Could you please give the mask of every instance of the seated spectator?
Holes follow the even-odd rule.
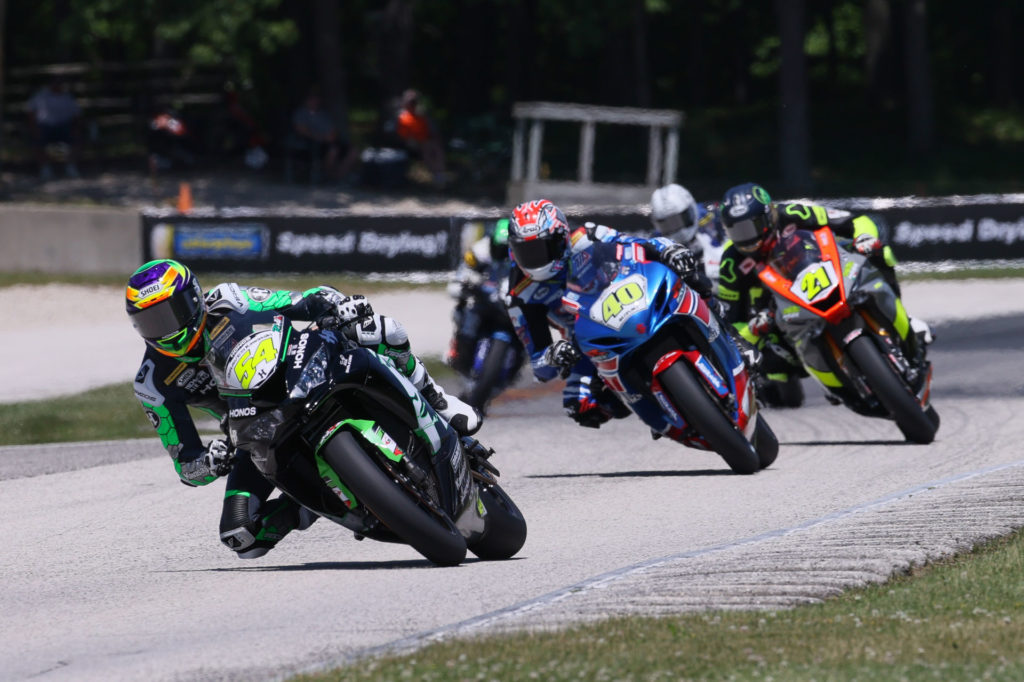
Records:
[[[344,179],[348,177],[358,159],[357,151],[346,136],[340,135],[334,122],[323,108],[319,94],[314,89],[307,96],[303,104],[295,110],[292,119],[292,137],[290,146],[297,150],[308,150],[314,160],[321,160],[328,177]],[[316,180],[315,173],[311,172],[312,179]]]
[[[170,106],[158,110],[150,120],[147,138],[148,164],[151,176],[155,176],[158,171],[165,171],[173,168],[192,167],[196,161],[190,129],[180,114]]]
[[[76,101],[69,91],[67,81],[56,75],[47,86],[39,90],[27,103],[29,122],[41,179],[45,181],[53,178],[53,172],[49,160],[51,155],[64,160],[66,176],[73,178],[80,177],[76,163],[78,148],[78,127],[81,111]]]
[[[432,175],[434,185],[440,189],[445,183],[445,156],[441,138],[434,125],[421,111],[419,94],[416,90],[408,89],[403,94],[395,126],[395,131],[411,154],[419,156]]]

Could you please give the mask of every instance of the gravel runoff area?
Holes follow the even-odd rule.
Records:
[[[120,288],[53,284],[0,287],[0,308],[10,312],[19,325],[0,332],[0,375],[3,379],[0,404],[65,395],[132,379],[140,361],[142,346],[126,318],[123,307],[123,292]],[[904,284],[904,301],[910,313],[936,324],[951,320],[1024,313],[1024,279],[915,281]],[[451,332],[451,300],[443,292],[413,289],[375,294],[371,299],[377,311],[400,320],[409,332],[415,353],[425,356],[441,356],[447,347]]]

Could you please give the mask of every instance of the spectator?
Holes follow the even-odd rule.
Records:
[[[174,167],[193,167],[196,161],[190,127],[174,107],[165,107],[158,110],[150,120],[147,138],[149,172],[152,178],[161,170],[169,170]]]
[[[419,94],[415,89],[408,89],[403,93],[396,123],[396,133],[411,154],[420,157],[432,176],[434,185],[440,189],[445,183],[445,155],[440,135],[431,121],[422,113]]]
[[[339,135],[338,129],[331,117],[322,107],[321,99],[316,90],[311,90],[301,106],[296,109],[292,118],[292,149],[300,151],[308,151],[314,160],[322,160],[324,170],[331,177],[345,179],[349,176],[358,158],[357,151],[347,136]],[[311,172],[312,179],[316,180],[316,174]]]
[[[45,181],[53,178],[53,172],[49,160],[51,155],[65,160],[65,171],[67,176],[73,178],[80,177],[76,163],[78,147],[78,127],[81,111],[76,101],[69,91],[67,82],[61,76],[54,76],[48,85],[37,92],[27,103],[29,122],[41,179]]]
[[[242,104],[239,91],[230,81],[225,88],[226,119],[228,128],[227,135],[229,145],[232,153],[241,152],[246,165],[253,170],[261,170],[269,160],[266,150],[268,139],[260,125]]]

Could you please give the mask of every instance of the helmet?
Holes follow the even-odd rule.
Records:
[[[750,254],[754,253],[760,249],[765,240],[777,227],[777,211],[767,191],[761,186],[754,183],[746,183],[726,190],[720,209],[720,213],[727,237],[734,243],[739,251]]]
[[[565,259],[569,228],[567,220],[561,210],[548,200],[543,199],[520,204],[515,208],[509,227],[509,240],[511,252],[518,266],[535,280],[549,280],[565,269]]]
[[[693,197],[688,190],[677,184],[670,184],[654,191],[651,200],[651,220],[659,235],[680,243],[686,244],[692,241],[696,235],[698,228],[698,210]]]
[[[146,343],[161,354],[191,362],[199,361],[206,352],[206,343],[198,343],[206,334],[207,311],[200,285],[191,271],[185,265],[173,260],[154,260],[145,264],[133,273],[128,282],[126,292],[126,310],[136,330]]]
[[[490,236],[490,254],[493,262],[505,260],[508,256],[509,246],[509,219],[498,219]]]

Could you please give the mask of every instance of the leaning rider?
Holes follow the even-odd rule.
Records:
[[[699,273],[695,256],[689,249],[664,238],[646,239],[624,235],[609,227],[592,223],[571,230],[564,213],[548,199],[522,203],[515,208],[510,225],[509,244],[516,267],[510,273],[508,307],[510,318],[529,356],[535,377],[543,383],[568,372],[567,382],[563,392],[563,406],[570,417],[582,426],[597,428],[610,419],[627,417],[631,412],[601,380],[589,359],[580,355],[571,342],[563,339],[554,342],[549,325],[556,326],[566,337],[574,322],[574,313],[562,309],[569,260],[594,242],[626,244],[642,247],[648,259],[659,261],[678,273],[683,280],[706,299],[710,297],[711,283]]]
[[[867,257],[899,296],[900,292],[894,267],[896,261],[891,248],[882,241],[877,219],[866,215],[835,217],[823,207],[809,204],[773,202],[765,189],[756,183],[745,183],[728,189],[719,208],[728,240],[722,257],[717,295],[722,303],[723,315],[741,337],[761,351],[759,372],[773,382],[784,383],[792,376],[807,376],[792,348],[779,333],[770,310],[771,294],[762,286],[757,274],[757,265],[765,260],[782,228],[793,226],[801,229],[816,230],[826,225],[853,250]],[[932,342],[930,327],[920,318],[910,318],[910,325],[923,345]],[[798,401],[793,407],[802,403],[802,392]]]
[[[173,460],[182,484],[200,487],[226,475],[228,484],[220,524],[220,539],[241,558],[260,558],[292,530],[307,528],[317,517],[284,494],[268,500],[275,487],[259,473],[245,451],[233,451],[228,439],[213,439],[204,446],[188,408],[193,407],[207,412],[226,425],[227,405],[218,393],[206,356],[210,348],[211,330],[220,319],[232,315],[261,321],[270,312],[295,320],[316,322],[320,327],[341,329],[360,345],[390,358],[433,408],[461,434],[468,435],[480,427],[480,414],[436,384],[410,349],[409,339],[402,325],[394,319],[375,314],[365,296],[345,296],[329,286],[318,286],[304,292],[278,291],[223,282],[203,296],[198,280],[186,266],[172,259],[147,262],[128,279],[125,307],[136,330],[147,344],[134,384],[135,393]]]
[[[475,296],[483,294],[500,302],[507,292],[508,275],[512,267],[509,257],[509,220],[503,217],[487,228],[485,234],[470,245],[446,290],[456,302],[453,312],[455,332],[447,360],[450,366],[464,376],[470,376],[479,333],[482,322],[480,306],[474,306]]]

